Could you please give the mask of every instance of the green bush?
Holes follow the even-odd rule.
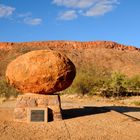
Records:
[[[8,98],[12,96],[17,97],[18,93],[15,89],[16,88],[14,88],[10,86],[9,87],[9,83],[8,85],[6,81],[4,78],[0,78],[0,97],[4,97]]]
[[[129,78],[126,76],[118,72],[114,72],[110,74],[105,74],[104,76],[102,71],[95,70],[97,71],[91,69],[87,73],[87,71],[82,69],[77,72],[77,75],[72,85],[66,90],[61,92],[64,94],[66,93],[70,94],[75,93],[82,95],[98,95],[106,97],[114,97],[129,96],[139,94],[140,84],[140,76],[136,76]]]
[[[140,90],[140,75],[136,75],[132,77],[128,79],[127,78],[126,86],[129,92],[139,92]]]
[[[137,106],[140,106],[140,101],[134,101],[130,103],[133,104]]]
[[[125,96],[127,89],[125,87],[125,82],[126,76],[120,73],[114,72],[116,73],[112,73],[110,82],[110,86],[112,90],[113,94],[113,96]]]
[[[68,93],[66,94],[71,94],[76,93],[81,95],[85,95],[85,94],[89,95],[93,95],[98,94],[96,93],[100,91],[100,88],[102,88],[104,84],[103,78],[104,80],[106,77],[105,78],[106,74],[104,77],[102,73],[98,73],[100,72],[98,70],[94,68],[95,69],[90,69],[89,71],[85,71],[87,70],[82,68],[81,69],[77,71],[77,74],[75,79],[72,85],[70,86],[72,87],[70,87],[64,91],[62,91],[63,94]]]

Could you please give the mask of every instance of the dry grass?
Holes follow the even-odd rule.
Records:
[[[6,100],[6,98],[4,97],[0,97],[0,104],[3,104]]]

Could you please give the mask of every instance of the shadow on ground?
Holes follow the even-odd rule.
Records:
[[[62,110],[62,113],[63,119],[69,119],[79,117],[91,115],[103,113],[110,112],[112,110],[116,111],[123,114],[124,115],[125,115],[132,118],[132,119],[136,119],[136,120],[140,121],[140,119],[136,118],[132,116],[130,116],[126,114],[123,113],[134,112],[140,112],[140,107],[135,107],[119,106],[111,106],[97,107],[89,106],[85,106],[82,108],[75,108]]]
[[[95,107],[89,106],[85,106],[82,108],[75,108],[62,110],[62,113],[63,119],[68,119],[78,117],[90,115],[96,114],[109,112],[110,110],[108,108],[102,107]]]
[[[123,114],[124,115],[129,117],[133,119],[133,120],[140,121],[140,116],[139,114],[139,118],[137,118],[131,115],[125,114],[128,113],[132,113],[136,112],[140,114],[140,107],[135,107],[121,106],[107,106],[106,108],[110,109],[108,110],[113,110]]]

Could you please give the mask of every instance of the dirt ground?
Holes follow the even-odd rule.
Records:
[[[121,100],[107,99],[95,97],[87,97],[83,98],[72,96],[62,96],[61,99],[63,112],[62,113],[63,117],[62,121],[43,123],[19,123],[13,121],[13,111],[15,104],[16,100],[7,101],[0,105],[0,140],[140,140],[140,107],[134,105],[129,103],[137,100],[140,101],[140,97],[126,98],[128,99]]]

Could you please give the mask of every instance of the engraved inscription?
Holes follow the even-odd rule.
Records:
[[[45,110],[31,110],[31,122],[44,122],[45,120]]]

